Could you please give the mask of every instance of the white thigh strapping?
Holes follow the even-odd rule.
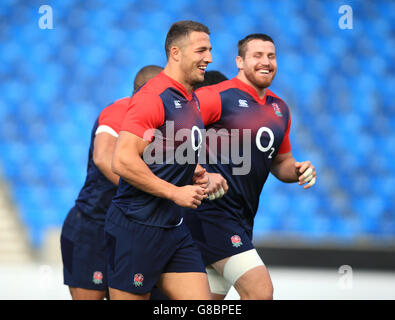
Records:
[[[245,273],[250,270],[258,266],[265,265],[255,249],[252,249],[247,251],[240,253],[230,257],[226,263],[224,267],[223,277],[233,286],[237,280]]]
[[[211,292],[217,294],[226,295],[231,287],[232,285],[211,266],[206,267],[206,268],[210,289]]]

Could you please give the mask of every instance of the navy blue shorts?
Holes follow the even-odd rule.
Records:
[[[205,272],[205,269],[200,252],[193,240],[189,231],[183,223],[179,226],[172,228],[164,228],[145,225],[128,218],[115,206],[111,205],[107,213],[105,225],[105,235],[107,248],[108,276],[108,286],[120,290],[137,294],[143,294],[151,291],[157,282],[162,273],[175,272]]]
[[[100,223],[85,216],[78,208],[74,207],[69,212],[62,227],[61,240],[61,249],[63,265],[64,284],[73,287],[97,290],[107,290],[106,252],[105,248],[104,227],[103,223]]]
[[[184,222],[189,229],[195,242],[199,248],[201,252],[203,260],[206,266],[223,259],[255,248],[252,243],[252,234],[245,229],[236,219],[219,210],[186,210],[184,217]]]

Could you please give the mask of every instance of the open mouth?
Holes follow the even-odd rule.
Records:
[[[205,64],[205,66],[201,65],[202,66],[198,66],[198,68],[201,72],[202,73],[204,74],[207,67]]]
[[[262,69],[258,70],[258,73],[262,75],[267,75],[271,73],[272,71],[268,69]]]

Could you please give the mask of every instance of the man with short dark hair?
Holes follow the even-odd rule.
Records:
[[[195,96],[192,90],[195,84],[204,80],[205,69],[212,61],[208,27],[193,21],[180,21],[172,25],[167,35],[165,48],[168,61],[163,72],[148,82],[132,97],[128,112],[122,125],[113,156],[112,170],[121,177],[117,193],[113,200],[106,217],[105,227],[108,257],[109,290],[111,299],[148,299],[152,289],[156,283],[170,299],[210,299],[209,285],[200,253],[183,221],[183,207],[197,208],[206,196],[206,188],[208,181],[199,185],[192,185],[197,175],[201,182],[205,172],[196,162],[202,141],[203,124]]]
[[[219,83],[228,79],[224,74],[219,71],[215,70],[209,70],[211,71],[206,71],[204,81],[200,83],[195,84],[194,86],[194,90],[196,90],[202,87]]]
[[[139,89],[149,80],[159,74],[163,69],[162,67],[154,65],[147,65],[140,70],[136,76],[134,82],[134,88],[133,95]]]
[[[206,164],[204,166],[208,172],[216,172],[223,176],[229,186],[229,191],[214,201],[204,201],[200,207],[186,215],[186,222],[201,252],[207,268],[211,291],[215,299],[223,299],[233,284],[242,299],[273,299],[273,286],[267,269],[252,244],[252,235],[254,219],[258,208],[260,194],[270,172],[282,182],[298,182],[307,189],[314,185],[316,178],[315,168],[309,161],[297,162],[292,156],[289,136],[291,121],[290,112],[286,103],[268,89],[272,82],[277,71],[276,52],[274,42],[269,36],[262,34],[252,34],[238,42],[239,54],[235,59],[239,71],[236,77],[218,84],[201,88],[195,92],[199,100],[202,117],[205,124],[208,144]]]
[[[112,199],[116,192],[119,180],[119,176],[112,172],[111,167],[112,155],[120,128],[128,108],[130,97],[126,97],[116,101],[102,110],[92,129],[86,180],[76,200],[75,205],[68,214],[63,224],[61,238],[61,249],[63,265],[64,283],[68,285],[73,300],[100,300],[105,297],[108,289],[107,284],[107,270],[105,252],[104,229],[105,216]],[[134,92],[146,82],[161,72],[164,68],[148,65],[139,70],[134,81]]]

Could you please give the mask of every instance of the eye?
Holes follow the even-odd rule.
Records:
[[[196,48],[196,52],[203,52],[210,51],[210,53],[212,49],[211,45],[210,47],[208,46],[203,46]]]

